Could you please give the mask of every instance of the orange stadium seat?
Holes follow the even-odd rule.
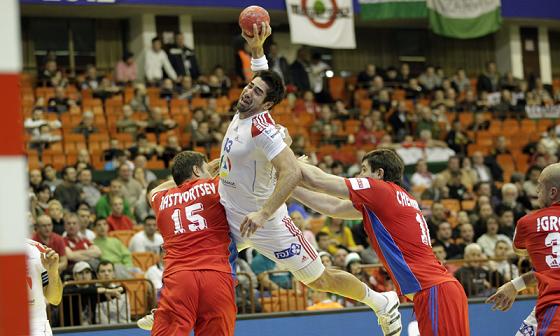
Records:
[[[115,231],[111,231],[107,234],[111,237],[113,237],[119,239],[127,248],[129,243],[129,242],[132,237],[135,233],[133,230],[113,230]]]
[[[149,292],[148,288],[150,287],[149,283],[145,281],[140,282],[123,282],[122,284],[125,288],[127,292],[127,296],[129,301],[128,304],[130,308],[130,313],[132,318],[138,318],[143,316],[149,313],[149,309],[148,305],[149,299]]]
[[[464,200],[462,201],[461,202],[461,209],[464,211],[469,211],[473,210],[476,204],[477,203],[473,200]]]
[[[454,212],[457,212],[461,210],[461,205],[458,199],[442,199],[441,202],[442,204],[445,208]]]
[[[133,264],[141,269],[145,272],[150,267],[158,262],[158,257],[155,253],[151,252],[133,252],[132,254],[132,258]]]
[[[345,81],[343,77],[334,76],[336,77],[329,78],[328,82],[329,84],[329,90],[332,98],[336,100],[345,98],[344,97]]]

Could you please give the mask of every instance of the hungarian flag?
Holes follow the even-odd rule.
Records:
[[[497,31],[501,25],[501,21],[500,0],[427,0],[428,15],[431,29],[434,33],[448,37],[464,39],[477,38]]]

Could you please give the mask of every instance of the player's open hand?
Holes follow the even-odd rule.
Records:
[[[247,42],[250,48],[259,48],[263,46],[265,41],[267,37],[271,35],[272,31],[271,27],[270,27],[269,23],[265,22],[261,22],[261,29],[260,34],[257,24],[253,24],[253,36],[251,37],[247,35],[243,32],[242,35]]]
[[[41,253],[41,262],[44,268],[48,271],[58,271],[59,263],[59,255],[52,249],[47,247],[44,253]]]
[[[210,174],[212,177],[216,177],[218,174],[220,167],[220,159],[215,159],[208,163],[208,170]]]
[[[263,214],[259,211],[260,212],[253,212],[248,214],[245,218],[240,227],[240,230],[242,237],[249,237],[255,233],[258,228],[262,228],[266,222],[268,218]]]
[[[498,289],[496,293],[489,297],[486,301],[486,303],[494,303],[492,310],[506,311],[510,309],[516,298],[518,293],[514,286],[511,282],[508,282],[502,286]]]

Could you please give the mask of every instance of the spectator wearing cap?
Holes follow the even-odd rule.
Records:
[[[61,273],[67,268],[68,262],[65,251],[65,243],[62,237],[56,233],[53,232],[53,225],[52,221],[50,217],[46,215],[42,215],[37,218],[35,226],[35,232],[32,238],[34,240],[53,249],[59,256],[59,273]]]
[[[96,265],[98,261],[97,260],[101,255],[99,248],[86,238],[80,236],[80,218],[74,213],[68,213],[65,217],[65,236],[63,237],[65,244],[65,252],[68,259],[69,269],[73,268],[75,263],[81,261],[85,261],[92,265]]]
[[[137,68],[136,64],[134,60],[134,54],[130,52],[126,51],[123,56],[123,57],[117,64],[115,70],[115,79],[118,84],[123,85],[131,84],[137,80]]]
[[[96,324],[96,311],[97,303],[107,301],[107,296],[98,294],[112,294],[104,288],[98,287],[94,284],[70,284],[63,287],[63,310],[64,322],[63,326],[68,326],[91,325]],[[79,261],[73,265],[72,273],[74,281],[89,281],[93,280],[93,271],[91,265],[84,261]]]
[[[124,214],[124,199],[119,196],[115,196],[111,198],[111,207],[112,211],[110,216],[106,218],[107,222],[109,226],[109,231],[122,230],[132,230],[134,226],[133,220]]]
[[[157,228],[156,219],[154,216],[147,216],[144,221],[143,230],[136,233],[130,240],[128,248],[132,253],[137,252],[152,252],[158,254],[161,249],[163,243],[163,239],[160,233],[157,232]]]

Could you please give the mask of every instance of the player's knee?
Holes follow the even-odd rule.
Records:
[[[308,284],[309,287],[316,290],[323,291],[328,291],[331,286],[330,285],[332,277],[329,270],[325,268],[325,270],[321,275],[321,276],[312,282]]]

